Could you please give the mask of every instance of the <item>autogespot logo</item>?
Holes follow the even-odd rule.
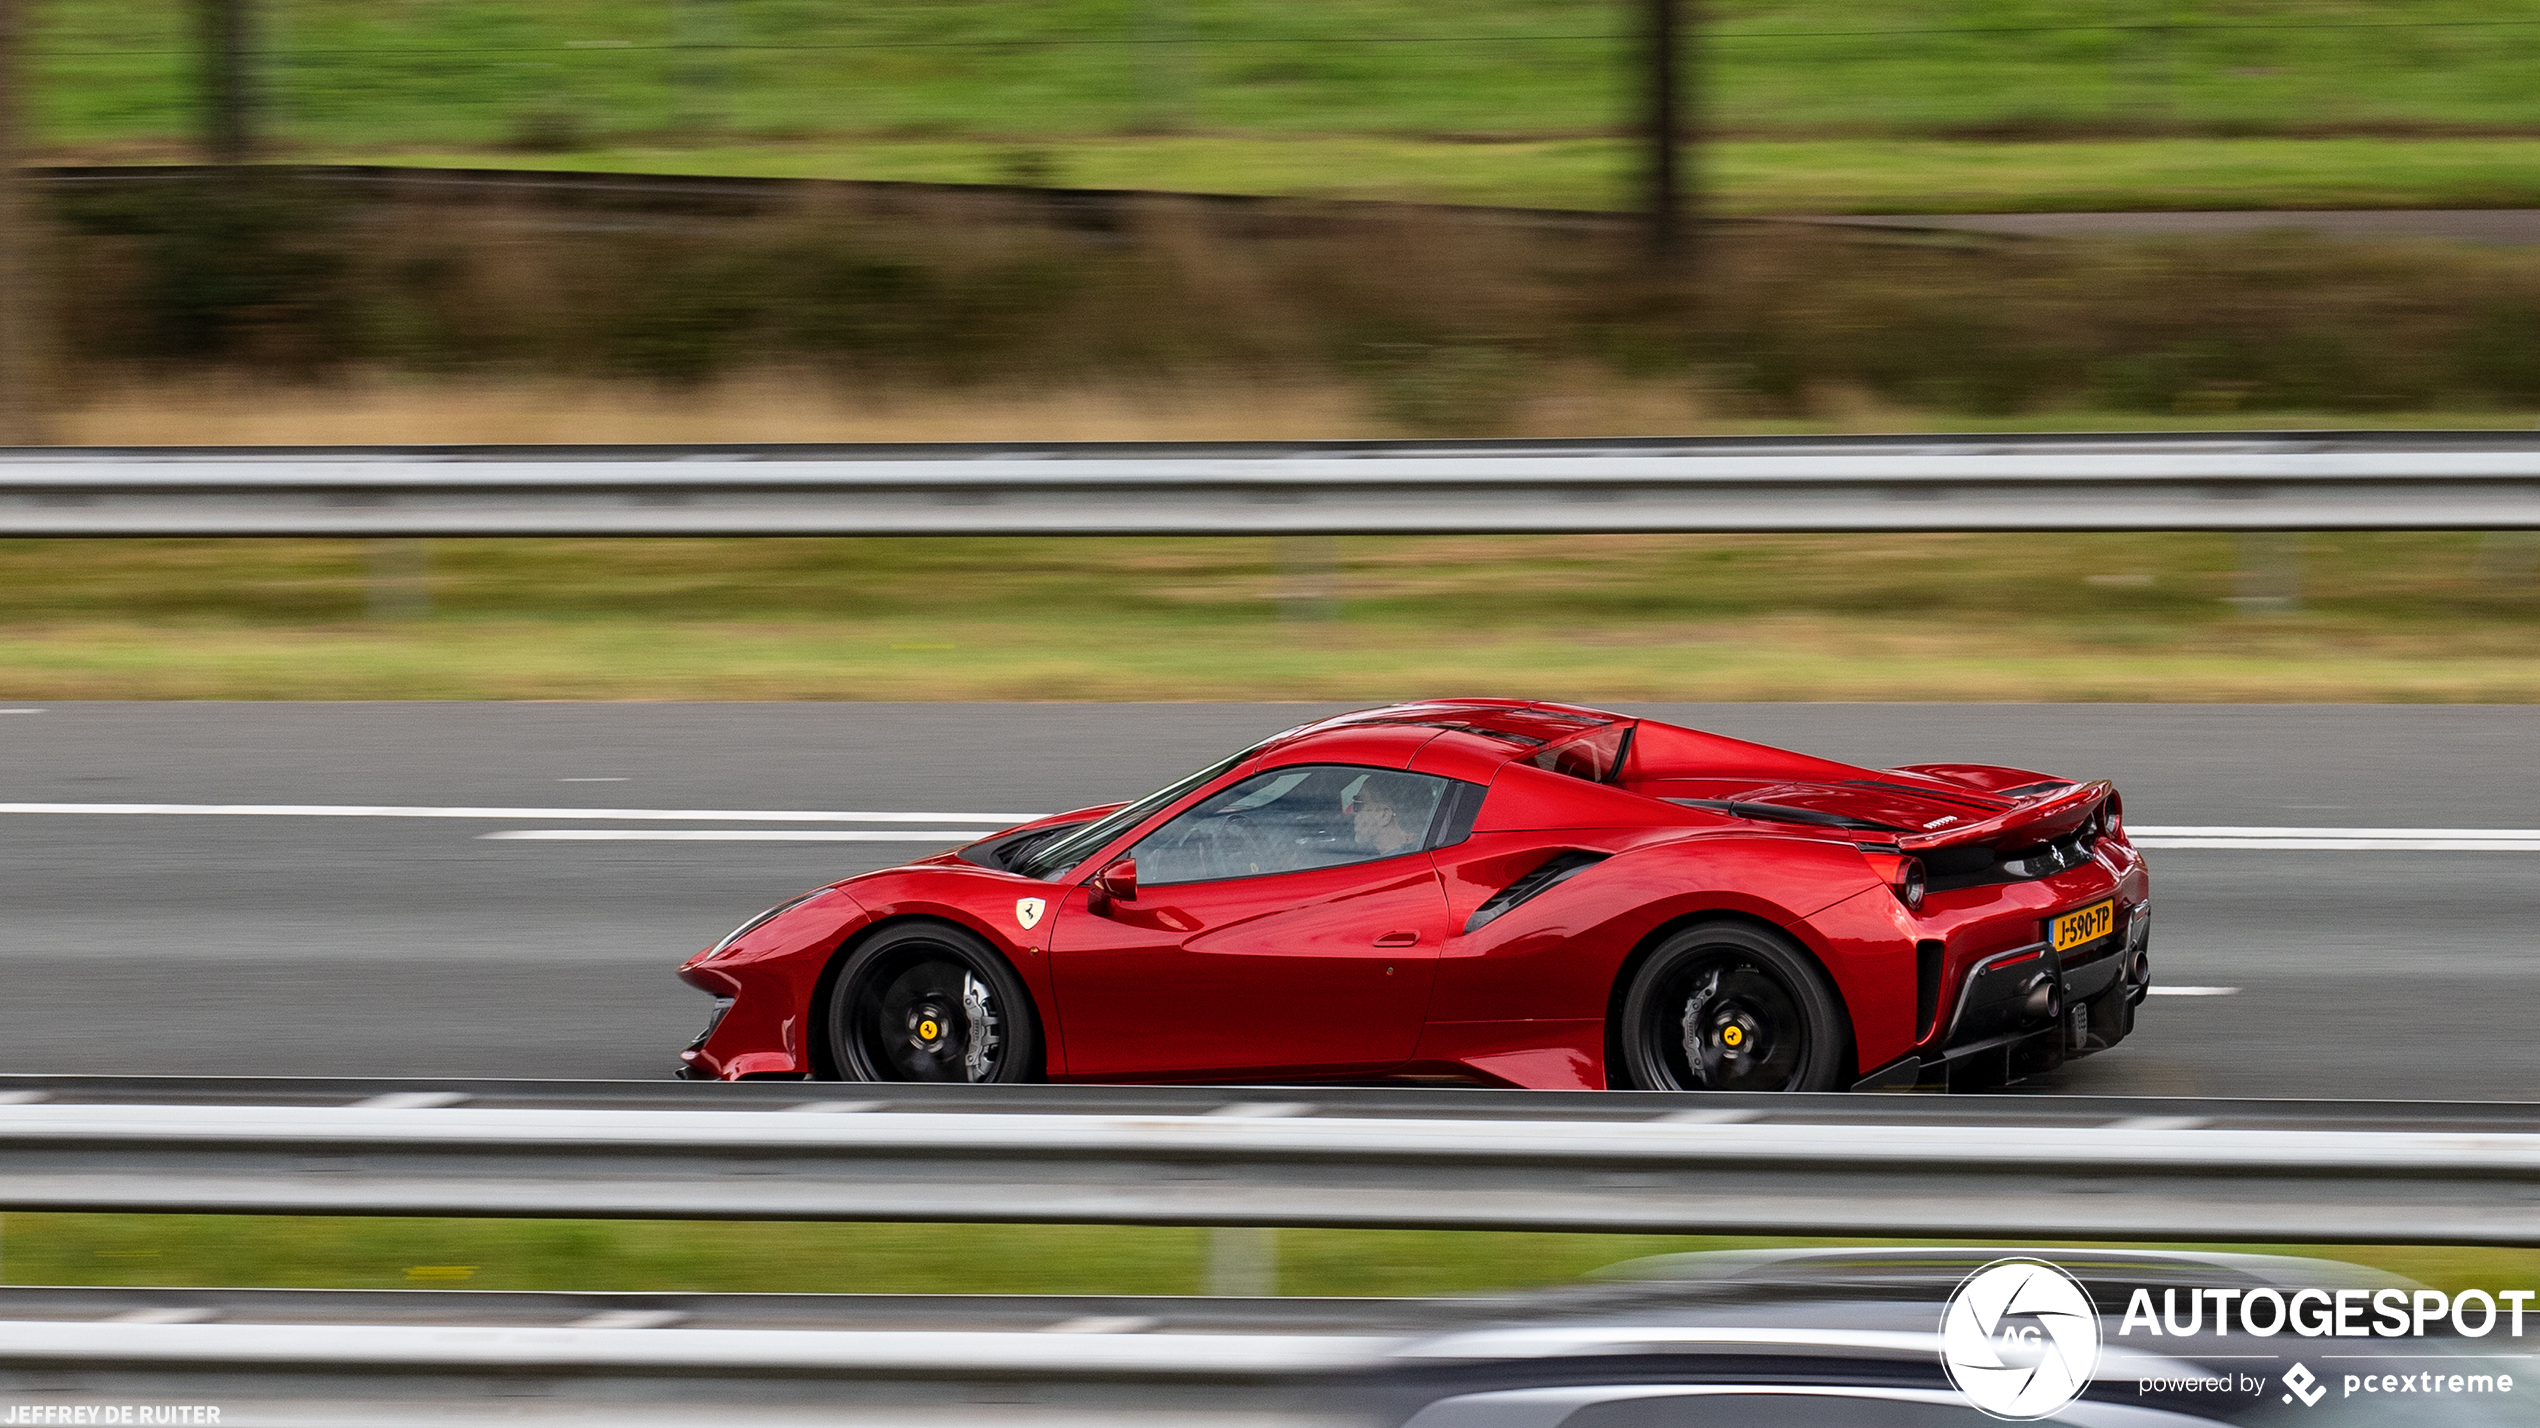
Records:
[[[2032,1259],[2006,1259],[1983,1266],[1959,1285],[1943,1314],[1940,1353],[1952,1382],[1980,1412],[2006,1420],[2033,1420],[2052,1414],[2076,1398],[2093,1379],[2101,1349],[2099,1315],[2081,1283],[2055,1265]]]

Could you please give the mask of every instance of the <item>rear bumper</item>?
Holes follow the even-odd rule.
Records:
[[[2107,1049],[2132,1032],[2134,1012],[2148,990],[2151,905],[2148,899],[2121,909],[2119,929],[2107,937],[2059,955],[2043,943],[2008,949],[1984,958],[1965,976],[1938,1045],[1922,1049],[1863,1076],[1855,1089],[1978,1090],[2053,1070],[2069,1059]]]

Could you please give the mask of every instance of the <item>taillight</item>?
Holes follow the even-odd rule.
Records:
[[[1919,859],[1906,855],[1863,851],[1863,855],[1877,874],[1889,887],[1900,903],[1910,911],[1919,912],[1923,904],[1927,885],[1925,870]]]

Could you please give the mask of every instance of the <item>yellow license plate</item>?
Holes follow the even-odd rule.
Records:
[[[2052,951],[2059,953],[2108,935],[2114,929],[2114,902],[2109,900],[2053,919],[2050,940]]]

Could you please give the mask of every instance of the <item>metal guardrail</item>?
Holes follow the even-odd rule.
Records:
[[[904,1087],[839,1087],[877,1100],[818,1099],[797,1085],[800,1109],[435,1104],[431,1089],[381,1104],[84,1104],[62,1098],[0,1106],[0,1208],[178,1212],[1280,1225],[2148,1240],[2540,1245],[2540,1108],[1997,1098],[1614,1098],[1638,1117],[1567,1114],[1559,1097],[1492,1114],[1453,1114],[1456,1091],[1361,1114],[1302,1090],[1219,1114],[1100,1104],[1101,1091],[1060,1087],[1056,1105],[964,1111],[894,1099]]]
[[[1576,1124],[1700,1123],[1857,1124],[1891,1127],[2205,1128],[2231,1130],[2445,1131],[2540,1135],[2540,1101],[2329,1100],[2019,1094],[1891,1095],[1622,1091],[1548,1091],[1391,1084],[1192,1085],[847,1083],[773,1079],[727,1082],[562,1079],[0,1074],[0,1113],[20,1105],[542,1109],[980,1114],[1458,1121],[1558,1120]]]
[[[1542,1296],[1422,1298],[1289,1296],[829,1293],[484,1290],[455,1287],[376,1289],[0,1284],[0,1322],[322,1324],[411,1327],[691,1329],[741,1332],[774,1328],[833,1332],[892,1331],[1079,1335],[1402,1336],[1462,1327],[1540,1308]]]
[[[1180,1428],[1364,1425],[1336,1390],[1414,1337],[1484,1321],[1506,1301],[835,1294],[686,1294],[62,1287],[0,1287],[0,1390],[17,1422],[117,1422],[97,1405],[180,1402],[218,1408],[221,1425],[410,1424],[426,1420],[635,1425],[753,1422],[893,1425],[1170,1425]],[[212,1422],[205,1413],[136,1421]]]
[[[1870,438],[1008,446],[982,445],[342,448],[26,448],[0,452],[0,536],[518,536],[1242,534],[1709,531],[2447,529],[2540,527],[2540,436],[2516,432]]]

